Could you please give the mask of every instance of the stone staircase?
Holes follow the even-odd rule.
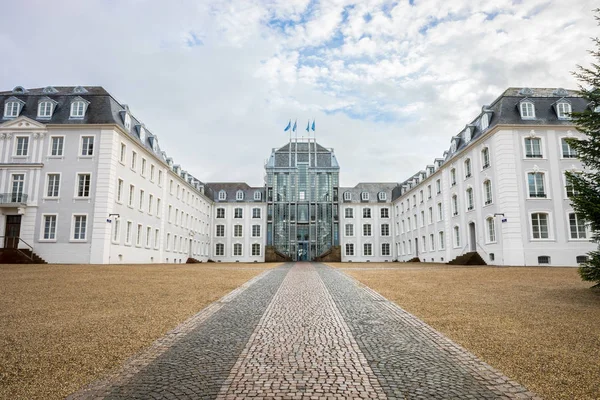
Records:
[[[341,247],[339,246],[332,246],[332,247],[314,259],[314,261],[321,262],[341,262]]]
[[[463,254],[448,262],[449,265],[487,265],[481,256],[476,252],[468,252]]]
[[[0,264],[47,264],[47,262],[35,253],[28,249],[1,248],[0,249]]]

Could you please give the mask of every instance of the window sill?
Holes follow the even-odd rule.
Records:
[[[60,199],[60,197],[42,197],[42,200],[45,201],[57,201],[57,203]]]
[[[38,239],[38,242],[41,243],[56,243],[57,241],[57,239],[45,239],[42,238]]]
[[[87,239],[69,239],[69,242],[72,243],[87,243]]]
[[[47,155],[46,158],[49,159],[64,159],[64,155]]]

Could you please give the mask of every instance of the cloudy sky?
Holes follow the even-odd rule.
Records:
[[[450,138],[509,86],[577,88],[571,73],[577,64],[589,64],[590,36],[600,36],[591,11],[599,5],[593,0],[399,0],[325,1],[303,0],[85,0],[23,0],[4,3],[0,16],[1,90],[9,90],[18,85],[30,88],[51,85],[96,85],[105,87],[156,135],[167,154],[202,181],[245,181],[252,185],[262,185],[264,163],[272,148],[284,145],[289,137],[283,130],[289,119],[297,120],[301,134],[309,118],[316,120],[317,139],[323,146],[334,148],[341,166],[341,185],[351,185],[366,181],[402,181],[431,162],[450,146]]]

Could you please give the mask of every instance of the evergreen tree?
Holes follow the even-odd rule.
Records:
[[[581,173],[567,172],[567,178],[573,186],[575,195],[570,198],[575,212],[591,225],[592,241],[599,245],[598,249],[589,253],[587,262],[581,264],[579,270],[581,278],[585,281],[597,282],[596,287],[600,287],[600,39],[596,37],[592,39],[597,49],[589,51],[594,60],[588,68],[579,65],[573,74],[579,82],[580,94],[589,102],[589,106],[582,112],[573,112],[572,118],[578,130],[586,135],[586,139],[580,140],[572,139],[568,140],[570,146],[576,150],[585,170]],[[595,19],[600,23],[600,9],[595,9]]]

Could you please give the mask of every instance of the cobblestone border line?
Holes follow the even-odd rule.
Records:
[[[420,382],[421,387],[416,389],[398,386],[397,375],[392,371],[381,369],[380,360],[374,359],[372,338],[366,338],[363,332],[357,332],[357,326],[358,320],[366,315],[353,315],[355,320],[348,323],[352,332],[357,339],[359,346],[368,359],[375,374],[379,377],[382,386],[387,393],[389,398],[443,398],[481,398],[542,400],[539,396],[529,390],[478,358],[473,354],[415,316],[411,314],[372,289],[340,270],[321,264],[319,270],[322,278],[328,274],[327,269],[331,272],[347,279],[373,303],[376,308],[385,312],[389,320],[415,331],[437,350],[455,364],[457,368],[465,370],[481,386],[490,391],[490,396],[483,394],[479,396],[460,392],[459,389],[446,386],[447,393],[438,396],[434,393],[427,393],[425,387],[429,384],[437,385],[450,383],[442,377],[435,375],[435,371],[430,371],[432,378],[438,382]],[[346,320],[350,317],[347,306],[339,296],[332,294]],[[323,279],[329,290],[335,292],[331,280]]]
[[[206,307],[170,331],[164,336],[158,339],[147,348],[129,358],[122,366],[111,372],[103,378],[89,384],[66,398],[68,400],[91,399],[103,399],[108,393],[112,387],[124,385],[141,370],[147,366],[172,347],[185,336],[198,327],[205,321],[243,292],[249,287],[275,270],[277,268],[273,268],[258,275]]]

